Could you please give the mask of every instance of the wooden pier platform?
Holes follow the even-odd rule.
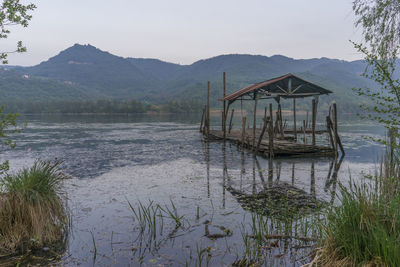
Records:
[[[284,139],[275,136],[273,140],[273,149],[272,153],[274,157],[310,157],[331,156],[335,156],[335,152],[332,147],[298,143],[292,138],[285,137]],[[256,130],[256,139],[253,146],[253,129],[247,129],[245,135],[245,141],[243,146],[250,150],[254,151],[256,149],[261,132],[260,128]],[[268,158],[270,153],[269,148],[269,138],[267,134],[265,134],[262,139],[259,147],[257,153]],[[226,134],[226,140],[237,144],[242,146],[242,132],[239,130],[232,130],[231,132]],[[210,130],[209,134],[208,141],[217,140],[223,140],[223,131],[214,130]]]

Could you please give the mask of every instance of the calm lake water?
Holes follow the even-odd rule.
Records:
[[[331,179],[335,169],[335,162],[328,158],[312,159],[274,159],[272,165],[265,159],[240,150],[236,145],[220,142],[204,143],[198,129],[200,119],[198,115],[174,116],[162,116],[138,115],[132,116],[22,116],[22,120],[28,123],[26,129],[15,137],[18,146],[13,150],[1,153],[2,160],[9,159],[13,170],[30,165],[38,158],[52,160],[63,159],[63,167],[73,178],[66,182],[69,209],[72,213],[72,227],[67,249],[61,264],[67,266],[139,266],[198,266],[201,260],[204,267],[209,254],[209,266],[229,266],[244,255],[243,234],[250,229],[251,215],[238,201],[235,192],[246,194],[255,194],[276,183],[284,183],[305,191],[320,201],[337,202],[338,181],[346,185],[350,179],[359,180],[362,173],[371,173],[379,159],[381,147],[362,137],[378,137],[384,135],[383,129],[349,116],[340,116],[340,134],[346,151],[346,155],[337,174],[337,179]],[[176,229],[172,218],[164,218],[162,230],[153,241],[139,234],[139,226],[128,204],[128,200],[135,208],[139,202],[146,204],[150,201],[171,208],[171,200],[184,220],[184,226]],[[265,266],[300,266],[309,260],[308,249],[298,251],[281,242],[276,246],[265,249]],[[229,234],[222,238],[212,239],[205,235],[206,225],[211,234]],[[277,224],[270,226],[272,234],[276,230]],[[94,242],[98,253],[94,258]]]

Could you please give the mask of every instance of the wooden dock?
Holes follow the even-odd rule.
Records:
[[[298,157],[307,156],[311,157],[330,156],[335,156],[335,152],[333,148],[328,146],[321,146],[309,144],[304,144],[298,143],[292,138],[287,138],[281,139],[275,137],[273,141],[272,152],[273,157]],[[255,142],[256,146],[253,146],[253,129],[248,129],[245,134],[245,140],[242,146],[254,152],[256,150],[257,154],[267,157],[269,157],[270,153],[269,137],[266,135],[264,135],[261,141],[257,151],[257,145],[261,132],[260,128],[256,130],[256,138]],[[232,130],[231,132],[226,134],[226,140],[237,144],[242,145],[242,132],[239,130]],[[210,130],[208,141],[217,140],[223,140],[223,131],[214,130]]]

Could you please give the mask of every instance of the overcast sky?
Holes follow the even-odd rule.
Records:
[[[1,40],[1,46],[7,50],[13,49],[17,40],[22,40],[28,48],[28,53],[9,56],[9,65],[35,65],[57,54],[75,43],[90,44],[116,55],[127,57],[159,58],[166,61],[183,64],[190,64],[195,61],[223,54],[239,53],[244,54],[256,54],[270,56],[279,54],[295,58],[314,58],[325,57],[349,60],[361,59],[361,55],[356,52],[349,40],[360,41],[361,30],[354,27],[354,18],[351,0],[175,0],[141,0],[37,0],[37,8],[33,14],[33,18],[28,28],[11,28],[12,32],[8,40]]]

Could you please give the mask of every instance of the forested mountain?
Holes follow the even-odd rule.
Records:
[[[90,45],[82,45],[76,44],[46,61],[31,67],[13,67],[8,70],[0,71],[0,97],[3,101],[12,100],[36,101],[54,99],[86,100],[109,99],[121,100],[132,99],[158,104],[162,104],[172,100],[177,101],[195,100],[205,103],[206,82],[211,80],[212,94],[212,103],[216,104],[216,99],[221,96],[222,78],[222,72],[227,72],[227,86],[228,92],[232,92],[250,84],[289,73],[293,73],[333,91],[334,95],[320,99],[323,104],[336,98],[349,110],[356,108],[359,102],[364,100],[356,97],[351,88],[358,87],[370,87],[375,85],[361,76],[365,68],[365,61],[346,61],[325,58],[305,59],[294,59],[279,55],[269,57],[257,55],[244,55],[236,54],[219,56],[195,62],[190,65],[182,65],[161,61],[157,59],[133,58],[125,58],[113,55]]]

